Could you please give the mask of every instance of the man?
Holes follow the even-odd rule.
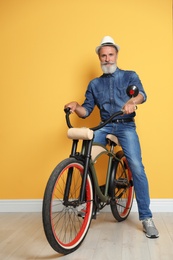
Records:
[[[140,145],[134,120],[136,114],[135,111],[136,105],[145,102],[147,97],[140,80],[137,74],[133,71],[128,71],[122,70],[117,67],[117,62],[119,47],[110,36],[105,36],[102,40],[100,45],[96,49],[100,62],[103,73],[101,77],[93,79],[89,84],[86,92],[84,104],[80,105],[75,101],[64,106],[66,107],[70,107],[71,111],[76,113],[80,117],[84,118],[90,115],[96,105],[100,111],[101,120],[104,121],[110,117],[115,112],[124,109],[124,115],[117,118],[99,130],[95,132],[94,142],[98,142],[104,145],[106,144],[106,134],[114,134],[117,136],[122,147],[133,175],[134,186],[138,208],[139,218],[142,222],[143,230],[148,238],[156,238],[160,236],[155,226],[152,218],[152,214],[149,207],[150,203],[148,184],[148,182],[142,162]],[[139,94],[135,97],[129,99],[128,95],[126,94],[126,90],[129,85],[133,85],[137,86],[139,90]]]

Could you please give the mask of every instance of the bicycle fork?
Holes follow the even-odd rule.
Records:
[[[86,183],[89,166],[90,158],[91,156],[92,140],[83,140],[82,149],[82,153],[80,154],[77,153],[78,140],[73,140],[73,143],[70,157],[73,157],[78,159],[84,161],[84,169],[82,177],[82,182],[80,192],[79,200],[73,201],[70,202],[68,198],[69,198],[70,189],[71,185],[73,172],[73,168],[70,168],[68,171],[67,177],[65,190],[64,195],[64,203],[66,206],[69,205],[78,206],[78,205],[83,203],[85,198],[84,196],[85,196]]]

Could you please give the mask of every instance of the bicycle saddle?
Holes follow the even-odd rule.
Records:
[[[120,144],[117,137],[115,135],[109,134],[106,136],[106,138],[109,142],[109,139],[111,141],[116,145],[120,145]]]

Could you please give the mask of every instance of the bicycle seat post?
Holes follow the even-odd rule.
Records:
[[[108,168],[107,170],[109,174],[111,171],[112,166],[113,156],[111,156],[114,154],[114,148],[117,144],[118,140],[118,138],[116,143],[114,138],[117,138],[114,136],[109,134],[109,135],[106,136],[107,143],[110,148],[109,149],[110,153],[113,154],[110,156],[109,157]],[[107,181],[105,187],[105,195],[109,194],[108,193],[109,185],[110,176],[108,173],[107,177]]]

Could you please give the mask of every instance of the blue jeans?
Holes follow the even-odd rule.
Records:
[[[139,215],[139,220],[143,220],[146,218],[151,218],[152,214],[150,208],[149,209],[150,203],[149,190],[148,185],[148,181],[145,172],[144,167],[142,163],[141,150],[138,136],[136,132],[136,126],[134,122],[128,122],[124,123],[112,123],[108,124],[104,127],[99,130],[95,131],[94,142],[97,142],[106,145],[106,134],[112,134],[116,135],[121,145],[128,162],[130,168],[132,173],[134,185],[135,192]]]

